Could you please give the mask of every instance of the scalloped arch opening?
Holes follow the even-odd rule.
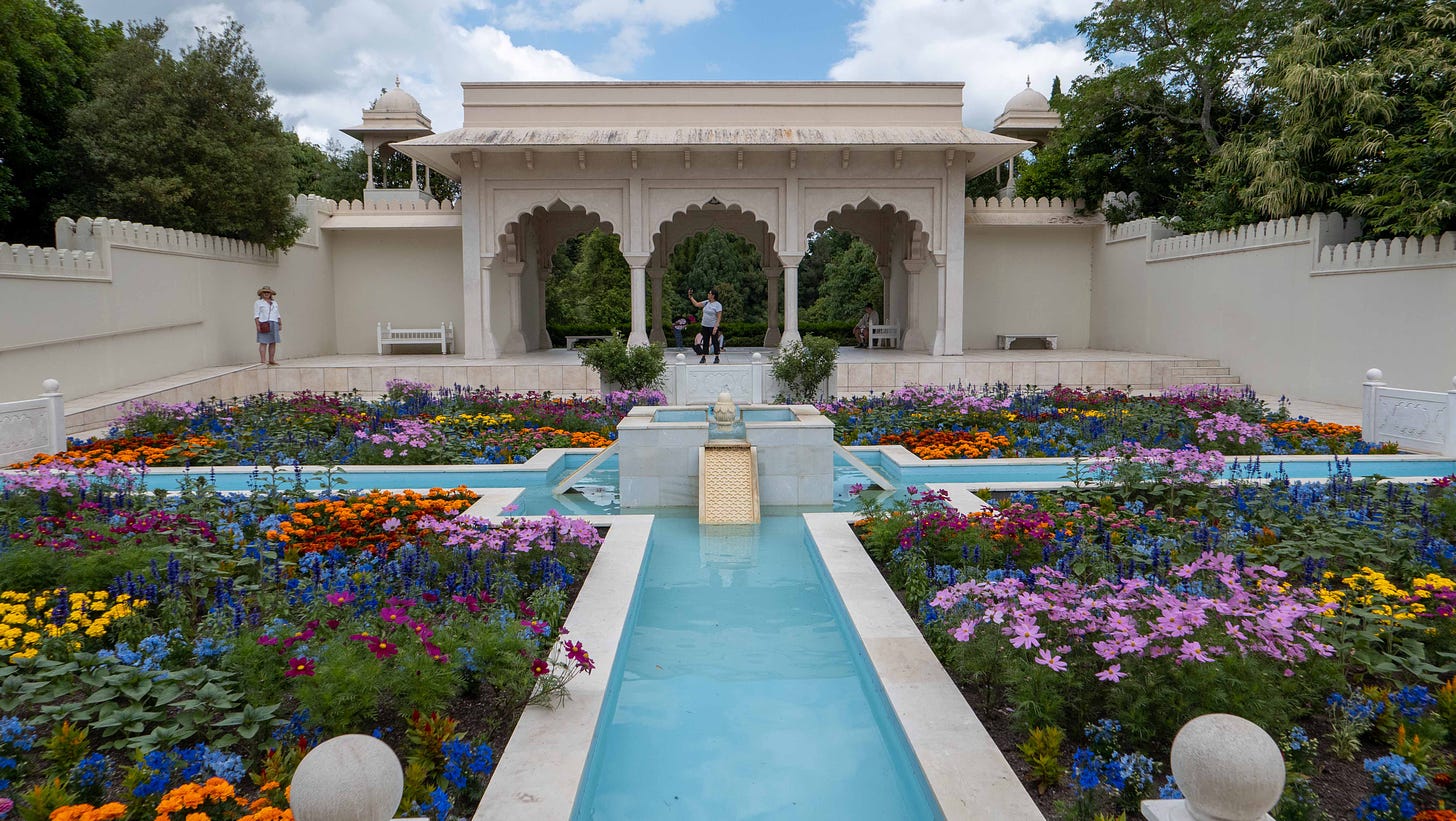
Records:
[[[703,233],[706,229],[685,233],[675,239],[672,247],[663,247],[664,229],[682,218],[701,213],[725,213],[748,217],[754,226],[760,228],[766,248],[760,247],[753,237],[748,236],[726,225],[711,225],[707,228],[718,227],[746,241],[758,251],[761,259],[770,260],[777,257],[777,237],[766,220],[761,219],[751,210],[745,210],[740,204],[733,202],[715,204],[711,203],[693,204],[674,212],[671,217],[658,225],[652,236],[652,248],[654,257],[665,261],[675,247],[688,237]]]

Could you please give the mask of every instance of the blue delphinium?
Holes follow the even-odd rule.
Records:
[[[1436,705],[1436,700],[1427,687],[1422,685],[1411,685],[1389,695],[1389,700],[1398,710],[1402,719],[1408,722],[1414,722],[1419,720]]]
[[[1357,807],[1356,815],[1359,821],[1403,821],[1414,816],[1416,811],[1411,795],[1427,787],[1427,781],[1410,762],[1401,756],[1392,754],[1378,759],[1367,759],[1364,763],[1364,769],[1372,776],[1375,786],[1374,793]]]
[[[102,753],[91,753],[83,758],[72,767],[69,776],[70,783],[77,788],[84,791],[92,790],[103,793],[109,789],[109,761]]]

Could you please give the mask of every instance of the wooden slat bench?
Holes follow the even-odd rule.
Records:
[[[426,328],[395,328],[388,321],[377,324],[377,352],[382,355],[386,347],[400,345],[439,344],[442,354],[449,354],[453,347],[454,337],[453,322],[442,322],[438,327]]]
[[[588,340],[597,341],[608,339],[610,335],[569,335],[565,337],[567,350],[573,350],[579,342]]]
[[[1017,333],[1015,334],[998,334],[996,338],[998,348],[1002,350],[1010,350],[1012,343],[1019,339],[1038,339],[1042,341],[1045,349],[1056,350],[1058,346],[1058,335],[1043,333]]]

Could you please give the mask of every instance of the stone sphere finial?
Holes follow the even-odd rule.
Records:
[[[756,352],[752,354],[751,361],[755,364],[760,364],[763,360],[763,354],[760,352]]]
[[[682,353],[678,353],[675,357],[675,363],[681,365],[686,363],[686,356]]]
[[[1372,368],[1367,371],[1365,375],[1366,381],[1383,381],[1383,372],[1377,368]]]
[[[58,380],[54,379],[47,379],[42,382],[42,388],[45,393],[55,393],[59,392],[60,384]]]
[[[403,772],[397,756],[387,744],[369,735],[350,734],[329,739],[310,751],[299,764],[292,778],[290,804],[296,821],[391,821],[403,795]]]
[[[1178,787],[1184,795],[1189,815],[1197,821],[1258,821],[1275,806],[1281,796],[1285,781],[1285,766],[1277,744],[1263,729],[1245,719],[1227,714],[1206,714],[1193,719],[1183,726],[1173,742],[1170,755],[1172,772]]]

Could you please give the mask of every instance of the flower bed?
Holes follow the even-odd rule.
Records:
[[[108,462],[86,472],[63,463],[5,477],[0,511],[0,811],[28,821],[102,821],[143,818],[284,821],[291,818],[284,790],[301,755],[326,736],[373,732],[399,751],[406,772],[404,815],[469,816],[524,704],[561,698],[571,676],[594,669],[589,649],[563,635],[564,615],[601,539],[586,522],[558,517],[477,521],[461,513],[476,497],[464,488],[423,493],[350,492],[311,496],[290,488],[259,486],[251,494],[223,495],[196,479],[174,497],[137,493],[133,468]]]
[[[819,406],[835,423],[837,440],[844,445],[902,445],[923,459],[1006,457],[1067,457],[1093,455],[1130,440],[1150,448],[1213,450],[1226,455],[1394,453],[1394,446],[1372,446],[1362,441],[1360,428],[1290,418],[1283,410],[1272,413],[1251,394],[1208,385],[1172,387],[1158,396],[1131,396],[1112,389],[1088,390],[1058,387],[1046,390],[1014,391],[1004,384],[984,389],[914,385],[881,395],[836,400]]]
[[[1323,484],[1212,485],[1210,466],[1176,462],[1166,450],[1127,446],[1095,465],[1088,479],[1060,490],[1008,496],[988,511],[967,515],[950,508],[944,494],[922,491],[884,510],[869,504],[856,529],[953,677],[980,703],[983,717],[1008,709],[1012,721],[996,728],[1002,748],[1020,750],[1015,765],[1053,818],[1091,819],[1099,812],[1137,814],[1138,800],[1176,792],[1163,767],[1173,735],[1190,717],[1224,711],[1249,718],[1279,740],[1291,772],[1277,819],[1344,818],[1403,819],[1456,802],[1451,784],[1456,750],[1456,572],[1456,495],[1448,479],[1421,486],[1353,480],[1345,469]]]
[[[602,448],[612,443],[616,424],[634,404],[665,404],[665,397],[658,391],[619,392],[604,398],[555,397],[549,394],[507,394],[497,390],[440,389],[396,379],[385,397],[370,402],[354,394],[268,394],[226,401],[174,403],[139,402],[125,407],[110,436],[77,445],[59,455],[37,457],[26,465],[60,462],[89,466],[105,462],[142,463],[153,466],[332,464],[407,465],[523,463],[542,448]]]

